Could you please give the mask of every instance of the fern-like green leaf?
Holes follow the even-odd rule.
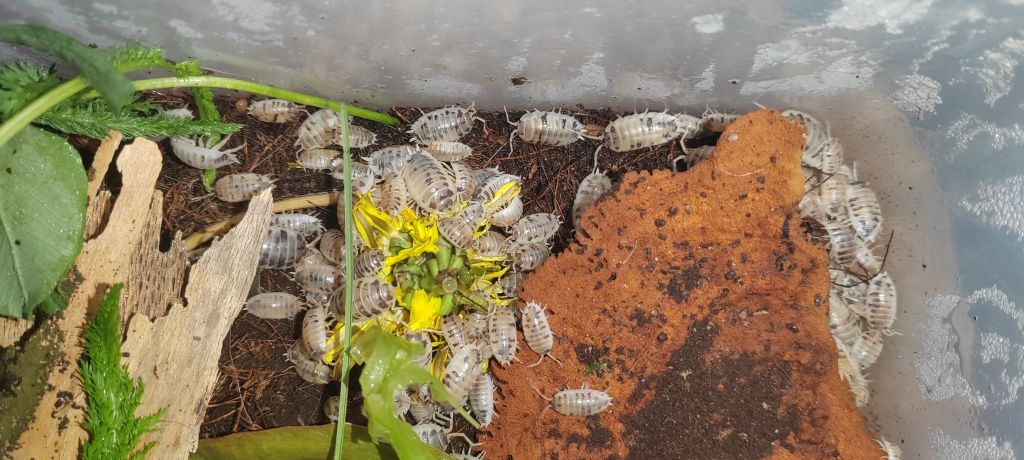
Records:
[[[131,72],[144,69],[159,68],[170,70],[174,67],[166,58],[162,49],[149,47],[143,45],[135,42],[130,42],[124,46],[113,50],[113,62],[116,67],[123,72]]]
[[[0,119],[6,119],[30,102],[61,83],[49,70],[38,67],[30,63],[21,61],[14,61],[0,67]]]
[[[213,99],[213,93],[211,89],[206,87],[197,87],[192,89],[192,93],[198,110],[199,119],[205,121],[220,121],[220,116]],[[185,77],[202,76],[203,73],[197,60],[188,60],[179,62],[175,65],[174,70],[178,77]],[[220,141],[220,136],[212,133],[205,138],[207,144],[214,144]]]
[[[82,360],[80,373],[87,403],[83,427],[90,434],[90,438],[82,447],[81,458],[85,460],[142,458],[155,444],[150,442],[137,451],[136,447],[144,434],[153,430],[164,414],[164,410],[139,418],[134,415],[140,404],[144,390],[142,380],[132,381],[126,366],[121,365],[121,340],[119,302],[122,284],[114,284],[104,298],[94,318],[83,332],[83,346],[85,351]]]
[[[141,137],[154,138],[165,136],[175,137],[212,134],[230,134],[241,128],[240,124],[165,116],[158,113],[153,105],[147,102],[135,102],[121,111],[113,111],[102,99],[55,107],[34,121],[65,133],[82,135],[96,139],[102,139],[112,130],[118,130],[127,138]]]

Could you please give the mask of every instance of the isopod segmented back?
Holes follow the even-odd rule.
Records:
[[[337,113],[328,109],[320,109],[312,114],[304,120],[297,130],[297,139],[294,145],[298,146],[302,149],[307,149],[319,147],[325,147],[333,142],[335,136],[340,129],[340,119]]]
[[[242,149],[244,145],[223,151],[219,149],[227,142],[227,138],[212,147],[206,147],[201,141],[192,138],[172,137],[170,141],[172,151],[179,160],[192,167],[199,169],[215,169],[232,164],[240,163],[234,152]]]
[[[263,319],[289,319],[293,317],[303,308],[303,304],[301,300],[292,294],[285,292],[268,292],[259,294],[249,298],[245,304],[245,309],[248,313]]]
[[[516,134],[525,141],[538,144],[553,146],[564,146],[583,138],[584,127],[575,117],[555,112],[534,111],[524,113],[516,124]]]
[[[304,169],[321,170],[327,170],[331,169],[333,161],[339,156],[340,152],[330,149],[317,147],[302,150],[298,155],[298,162]]]
[[[455,246],[459,248],[467,248],[473,243],[473,236],[482,223],[484,218],[482,205],[478,203],[473,203],[460,211],[453,216],[449,217],[441,217],[438,221],[437,226],[440,233],[443,237]]]
[[[479,183],[473,173],[473,169],[463,163],[457,161],[446,164],[447,170],[452,178],[455,188],[455,198],[459,201],[465,201],[471,198],[476,192],[479,186]]]
[[[323,224],[319,218],[310,214],[298,213],[278,213],[271,216],[270,227],[277,227],[291,230],[303,235],[310,235],[324,230]]]
[[[472,155],[472,148],[465,144],[455,141],[439,141],[426,145],[425,150],[437,159],[441,161],[457,162],[462,161]]]
[[[247,201],[272,185],[274,181],[269,176],[252,173],[237,173],[224,176],[217,180],[214,186],[214,191],[217,197],[222,200],[228,202],[240,202]]]
[[[448,210],[455,201],[455,185],[452,179],[446,172],[441,162],[429,155],[418,153],[411,156],[401,171],[410,195],[419,207],[431,212],[442,213]]]
[[[397,145],[383,148],[375,151],[368,156],[364,158],[370,166],[371,170],[378,176],[382,178],[386,178],[392,175],[401,173],[403,168],[411,156],[421,150],[418,147],[410,145]]]
[[[542,262],[551,254],[550,248],[543,242],[528,245],[515,247],[512,251],[512,256],[515,263],[522,271],[529,271],[539,267]]]
[[[498,363],[504,366],[510,364],[515,357],[518,343],[517,342],[516,323],[514,313],[511,306],[503,306],[493,305],[488,313],[488,331],[490,343],[490,348],[494,357]]]
[[[271,123],[285,123],[293,121],[299,114],[304,112],[304,106],[282,99],[267,99],[250,103],[247,109],[248,114],[261,121]]]
[[[301,264],[297,266],[294,276],[295,280],[304,290],[312,292],[331,293],[343,283],[343,276],[335,266],[322,264]]]
[[[360,254],[355,260],[355,276],[359,278],[367,276],[376,276],[385,265],[386,254],[381,249],[370,249]]]
[[[490,224],[497,227],[506,228],[513,226],[521,219],[524,209],[524,205],[520,196],[516,195],[507,205],[491,214],[487,219]]]
[[[557,392],[552,398],[551,407],[560,414],[572,416],[588,416],[597,414],[607,409],[612,404],[612,398],[606,393],[602,391],[588,388],[582,388],[580,389],[568,389]]]
[[[369,130],[360,126],[349,124],[349,144],[350,148],[366,148],[376,143],[376,134]],[[342,132],[340,128],[334,132],[333,138],[331,141],[334,145],[342,146],[343,144]]]
[[[476,111],[473,107],[467,108],[453,106],[435,110],[424,114],[412,124],[409,133],[414,134],[414,141],[423,144],[429,144],[437,142],[453,142],[472,131]]]
[[[327,353],[326,315],[322,307],[314,306],[307,311],[302,324],[302,342],[304,347],[309,353],[310,358],[315,361],[319,361]]]
[[[275,227],[271,227],[260,249],[260,254],[259,267],[264,268],[287,268],[292,266],[302,258],[306,251],[306,243],[295,231]]]
[[[604,137],[605,146],[616,152],[623,152],[656,146],[680,137],[684,137],[697,131],[700,119],[684,114],[674,115],[663,112],[646,112],[621,117],[609,123],[605,130]]]
[[[867,318],[868,323],[874,328],[886,330],[891,328],[895,320],[897,309],[897,294],[894,282],[887,272],[881,272],[868,283],[866,298]]]
[[[535,213],[523,217],[510,228],[509,233],[510,238],[514,240],[516,244],[523,246],[532,244],[546,242],[557,233],[561,222],[558,216],[552,213]]]
[[[573,205],[572,211],[573,227],[578,230],[581,217],[584,211],[590,207],[606,194],[610,192],[612,188],[612,184],[609,178],[604,174],[598,171],[595,171],[584,178],[581,182],[577,190]]]
[[[845,194],[846,202],[846,207],[850,216],[852,226],[857,235],[868,242],[876,241],[881,230],[882,224],[882,215],[878,199],[874,192],[862,182],[855,182],[849,184]]]

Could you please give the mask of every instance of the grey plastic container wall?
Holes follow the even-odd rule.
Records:
[[[217,0],[162,2],[37,0],[0,3],[0,18],[48,25],[102,45],[119,44],[125,37],[164,47],[174,59],[193,55],[218,71],[385,108],[396,104],[428,106],[474,101],[479,108],[585,106],[701,112],[708,106],[726,111],[746,111],[756,105],[800,108],[828,121],[861,176],[879,192],[893,237],[886,266],[901,288],[897,335],[890,338],[879,364],[872,368],[873,396],[867,411],[877,433],[902,446],[909,458],[1013,458],[1024,454],[1024,401],[1019,400],[1024,374],[1024,78],[1018,74],[1024,60],[1024,0],[981,3],[950,0],[729,1],[469,1],[321,1]],[[511,77],[524,77],[526,84],[512,85]]]

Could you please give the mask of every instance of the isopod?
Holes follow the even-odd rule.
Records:
[[[306,251],[306,243],[297,232],[281,228],[271,227],[261,246],[259,268],[287,268],[292,266],[302,258]]]
[[[320,307],[315,307],[308,309],[303,319],[301,335],[303,345],[313,360],[317,361],[321,360],[327,351],[327,343],[326,320],[324,309]]]
[[[804,164],[809,166],[806,161],[809,159],[816,163],[813,157],[822,147],[829,138],[827,127],[810,115],[800,111],[794,110],[787,110],[782,112],[782,115],[797,123],[801,124],[805,129],[803,136],[805,140],[802,152],[803,152]]]
[[[244,145],[223,151],[219,150],[226,144],[230,137],[229,135],[213,146],[206,146],[200,138],[172,137],[170,141],[172,151],[179,160],[192,167],[205,170],[219,168],[227,165],[240,163],[234,153],[242,149]]]
[[[864,407],[868,402],[870,398],[870,393],[867,380],[863,375],[860,368],[841,351],[838,360],[838,372],[841,378],[847,382],[849,386],[857,407]]]
[[[375,203],[379,209],[390,215],[398,215],[402,210],[410,205],[412,201],[406,181],[402,175],[390,175],[377,188],[377,195],[373,198]]]
[[[711,157],[715,150],[715,146],[702,146],[686,149],[684,161],[685,170],[690,170],[699,163],[706,160]],[[675,172],[678,172],[678,169],[674,169]]]
[[[395,393],[394,398],[395,410],[394,412],[395,416],[400,418],[410,411],[411,403],[411,398],[409,394],[404,388]]]
[[[300,151],[297,158],[299,164],[305,169],[320,170],[327,170],[332,169],[332,162],[339,156],[340,152],[330,149],[318,147],[314,147]]]
[[[483,206],[478,203],[474,203],[460,211],[453,216],[449,217],[441,217],[438,221],[437,226],[440,233],[444,238],[458,248],[468,248],[473,241],[473,235],[483,222]]]
[[[431,337],[425,331],[412,331],[405,334],[403,337],[410,342],[415,344],[419,344],[423,349],[422,353],[417,356],[413,359],[413,362],[422,367],[427,368],[433,356],[433,349]]]
[[[420,207],[430,212],[442,213],[448,210],[454,202],[455,194],[455,185],[450,177],[445,171],[441,162],[427,154],[418,153],[411,156],[401,171],[410,195]]]
[[[482,373],[477,378],[470,392],[469,398],[470,406],[475,417],[482,427],[490,424],[493,418],[494,412],[494,399],[493,395],[494,387],[493,381],[491,377],[488,373]]]
[[[287,123],[293,121],[299,113],[305,112],[304,106],[282,99],[267,99],[251,103],[248,107],[248,114],[263,122],[274,123]]]
[[[465,144],[455,141],[441,141],[428,144],[424,149],[437,159],[441,161],[457,162],[462,161],[472,155],[472,148]]]
[[[310,235],[324,230],[323,224],[319,218],[310,214],[298,213],[278,213],[271,216],[270,226],[291,230],[301,235]]]
[[[465,401],[477,377],[482,371],[481,365],[482,361],[480,350],[476,344],[467,344],[456,351],[446,366],[443,381],[445,386],[456,401],[461,402]],[[515,333],[513,324],[513,334]]]
[[[517,135],[522,139],[531,143],[553,146],[564,146],[584,138],[585,129],[583,125],[574,117],[556,112],[534,110],[523,114],[515,124],[508,119],[508,123],[516,127],[510,136],[510,146],[512,138]]]
[[[504,208],[500,209],[489,216],[487,220],[492,225],[499,227],[506,228],[510,227],[519,221],[522,216],[524,209],[524,205],[520,196],[516,195]]]
[[[507,365],[515,359],[518,344],[517,340],[516,321],[512,307],[508,306],[492,306],[488,313],[488,325],[489,345],[495,359],[503,366]]]
[[[466,317],[464,323],[464,330],[468,339],[475,341],[487,336],[487,317],[485,314],[478,312],[471,312]],[[487,346],[489,347],[489,342]]]
[[[556,392],[554,396],[549,398],[542,394],[538,389],[534,388],[537,393],[543,398],[551,403],[550,407],[560,414],[572,416],[588,416],[595,415],[607,409],[612,403],[612,397],[603,391],[587,388],[585,384],[584,387],[579,389],[567,389]]]
[[[886,460],[901,460],[902,452],[900,447],[882,438],[882,439],[876,441],[883,449],[885,451],[887,458]]]
[[[311,383],[322,384],[326,384],[330,382],[331,370],[329,366],[318,360],[312,360],[302,348],[302,341],[296,341],[286,354],[286,358],[295,366],[296,372],[303,380]]]
[[[355,125],[349,124],[349,148],[366,148],[376,143],[376,134],[365,128]],[[334,133],[333,144],[340,146],[343,146],[343,141],[341,129],[340,128]]]
[[[441,328],[441,332],[448,346],[453,350],[457,350],[463,345],[469,342],[465,330],[465,324],[464,320],[456,315],[450,315],[442,318]]]
[[[363,159],[370,165],[371,170],[378,176],[382,178],[386,178],[394,174],[399,174],[412,155],[420,151],[419,147],[408,145],[397,145],[383,148],[375,151]]]
[[[740,118],[743,115],[717,112],[713,112],[708,108],[702,116],[699,123],[702,130],[712,133],[720,133],[724,132],[726,128]]]
[[[882,224],[882,216],[879,202],[875,193],[862,182],[852,182],[845,193],[846,206],[850,216],[852,225],[857,235],[866,241],[873,242],[877,240]]]
[[[480,181],[480,186],[473,200],[484,204],[485,213],[488,217],[495,212],[503,208],[517,196],[520,188],[520,183],[521,177],[500,172]]]
[[[327,293],[332,292],[342,284],[343,278],[336,267],[330,265],[318,264],[300,264],[295,271],[294,277],[296,281],[304,290],[312,292],[322,292]]]
[[[524,216],[509,229],[509,237],[518,245],[528,245],[536,243],[545,243],[557,233],[561,222],[558,216],[552,213],[537,213]]]
[[[436,404],[429,398],[429,394],[425,395],[417,391],[410,396],[410,404],[409,413],[416,423],[421,423],[432,419],[437,409]]]
[[[345,245],[344,235],[339,229],[332,229],[326,231],[320,236],[319,247],[321,253],[326,259],[335,264],[340,265],[344,263]]]
[[[339,396],[332,396],[326,400],[324,404],[323,409],[325,416],[332,422],[336,422],[337,420],[340,403],[340,399]]]
[[[507,274],[501,278],[500,277],[499,283],[505,296],[511,298],[515,298],[519,295],[524,277],[521,272],[513,272]]]
[[[846,194],[849,188],[849,179],[844,174],[834,174],[823,179],[818,186],[818,194],[820,198],[820,202],[825,215],[831,219],[838,219],[847,216],[847,201]]]
[[[353,304],[354,309],[353,316],[356,320],[366,319],[374,316],[394,306],[396,299],[392,285],[374,276],[360,277],[354,281],[355,296]]]
[[[830,293],[829,312],[829,322],[832,333],[835,338],[847,346],[852,346],[860,336],[861,330],[859,317],[851,312],[846,303],[836,293]]]
[[[352,161],[351,163],[352,171],[352,192],[358,194],[363,194],[367,192],[372,188],[376,181],[376,177],[369,165],[365,163]],[[340,157],[332,161],[330,174],[336,180],[340,182],[344,182],[344,174],[343,161]]]
[[[186,107],[181,107],[183,108],[179,108],[164,110],[159,114],[165,117],[181,118],[190,119],[194,119],[194,115],[192,111]]]
[[[612,188],[612,184],[609,178],[603,173],[596,170],[584,178],[580,183],[576,193],[572,209],[572,218],[574,227],[578,232],[580,222],[583,212],[594,204],[605,195],[610,192]]]
[[[226,202],[240,202],[247,201],[272,185],[274,181],[269,176],[252,173],[239,173],[223,176],[214,184],[214,191],[218,198]]]
[[[841,267],[849,267],[856,260],[856,256],[858,244],[856,239],[850,228],[848,220],[832,220],[825,223],[825,229],[828,235],[830,248],[829,254],[831,260]]]
[[[293,317],[303,308],[303,304],[301,300],[292,294],[284,292],[269,292],[258,294],[249,298],[245,304],[245,309],[248,313],[263,319],[289,319]]]
[[[505,237],[498,233],[493,231],[487,231],[475,240],[473,246],[477,253],[482,256],[496,256],[500,255],[502,250],[505,239]]]
[[[472,197],[476,192],[479,186],[479,182],[476,179],[471,168],[466,164],[459,162],[452,162],[446,165],[446,167],[453,181],[455,188],[455,199],[459,201],[465,201]]]
[[[550,356],[550,352],[553,346],[553,335],[546,315],[543,308],[539,303],[532,301],[528,301],[522,310],[522,324],[525,340],[530,349],[537,353],[540,357],[536,363],[529,365],[533,367],[541,363],[544,358]],[[550,357],[555,361],[560,363],[556,358]]]
[[[875,363],[882,352],[883,346],[883,337],[881,331],[875,329],[871,329],[861,333],[860,337],[856,340],[851,348],[851,358],[859,365],[861,369],[865,369]]]
[[[604,144],[614,152],[625,152],[659,145],[680,137],[686,137],[697,131],[700,119],[684,114],[673,115],[665,112],[646,112],[621,117],[609,123],[605,130],[604,137]]]
[[[442,427],[432,422],[425,422],[413,426],[412,429],[420,440],[424,443],[443,451],[447,450],[449,446],[449,442],[447,436],[448,432]]]
[[[450,142],[457,141],[472,130],[476,112],[474,107],[465,108],[453,106],[435,110],[424,114],[414,122],[408,132],[414,135],[414,141],[423,144],[429,144],[439,142]]]
[[[473,174],[479,184],[484,184],[492,177],[502,174],[501,170],[495,167],[487,168],[472,171]]]
[[[362,253],[356,258],[354,263],[355,267],[354,275],[359,278],[369,276],[376,276],[385,265],[386,254],[379,249],[372,249]]]
[[[881,272],[868,283],[866,298],[867,320],[869,325],[874,328],[878,329],[889,330],[892,326],[895,320],[897,305],[897,292],[893,281],[887,272]]]
[[[552,253],[546,243],[535,243],[528,245],[516,247],[512,255],[513,259],[516,265],[521,269],[525,271],[529,271],[538,267]]]
[[[881,268],[881,262],[874,250],[865,241],[858,239],[856,252],[854,258],[857,264],[861,266],[867,273],[872,274],[878,272]]]
[[[340,120],[337,113],[328,109],[320,109],[309,116],[302,122],[297,131],[297,139],[294,145],[298,146],[302,149],[307,149],[319,147],[324,147],[332,143],[337,132],[340,131]]]
[[[803,164],[808,167],[826,174],[836,174],[843,165],[843,147],[835,138],[830,138],[821,144],[821,147],[814,151],[809,151],[805,150],[803,156]]]

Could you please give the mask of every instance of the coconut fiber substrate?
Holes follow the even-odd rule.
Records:
[[[796,206],[804,191],[801,167],[802,129],[773,111],[761,111],[746,115],[723,132],[713,156],[684,174],[661,171],[626,174],[616,192],[586,212],[575,243],[527,278],[521,298],[545,304],[556,340],[552,354],[564,364],[547,359],[535,368],[517,364],[494,370],[501,387],[495,422],[480,435],[488,459],[662,458],[879,458],[885,455],[872,439],[847,387],[837,373],[837,352],[826,320],[829,285],[826,249],[813,244],[802,231]],[[586,386],[606,391],[614,400],[613,407],[594,417],[569,417],[551,411],[533,387],[550,397],[556,390]],[[523,346],[518,357],[529,364],[538,356]]]

